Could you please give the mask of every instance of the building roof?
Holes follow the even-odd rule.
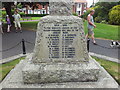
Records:
[[[87,3],[87,0],[74,0],[75,3]]]

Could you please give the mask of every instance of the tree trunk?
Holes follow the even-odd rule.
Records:
[[[12,12],[11,7],[12,3],[8,2],[4,3],[4,4],[6,11],[7,15],[9,15],[11,23],[13,24],[13,20],[14,20],[12,16]]]

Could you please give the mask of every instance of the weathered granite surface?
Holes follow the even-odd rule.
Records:
[[[85,33],[84,35],[83,24],[82,19],[78,17],[72,15],[72,8],[73,0],[58,0],[60,1],[54,0],[50,0],[50,15],[45,17],[41,18],[39,24],[38,22],[37,35],[36,40],[35,47],[32,58],[32,62],[36,64],[41,63],[54,63],[52,62],[60,63],[58,62],[62,63],[78,62],[87,62],[89,61],[88,54],[86,46]]]
[[[31,62],[27,63],[28,64],[24,67],[23,72],[23,77],[24,83],[33,83],[31,84],[38,83],[53,83],[70,82],[96,82],[98,80],[99,76],[99,72],[100,70],[98,66],[91,60],[90,59],[89,63],[79,63],[81,62],[73,63],[49,63],[45,64],[47,63],[42,63],[39,65],[32,64]]]
[[[48,16],[41,18],[41,19],[38,25],[36,41],[34,52],[32,57],[33,57],[32,59],[33,63],[46,63],[61,62],[59,63],[63,62],[67,63],[74,62],[80,62],[89,61],[88,52],[86,47],[86,43],[85,36],[83,28],[83,23],[81,18],[74,16]],[[62,41],[64,31],[62,31],[62,28],[66,27],[61,25],[65,25],[63,24],[67,24],[66,28],[68,28],[70,29],[66,29],[65,33],[66,32],[68,32],[69,36],[71,34],[76,35],[73,40],[73,43],[69,44],[68,43],[68,48],[74,47],[75,49],[75,54],[73,58],[62,58],[62,48],[64,44],[62,43],[63,39]],[[55,46],[59,46],[59,58],[49,58],[49,48],[51,47],[48,47],[49,38],[52,38],[49,35],[49,34],[52,35],[54,34],[51,34],[55,32],[60,33],[58,37],[59,37],[59,44]],[[53,32],[51,31],[47,31],[47,32],[45,31],[47,27],[53,28],[51,27],[61,28],[59,29],[54,29],[57,30]],[[76,27],[75,28],[77,29],[71,29],[72,28]],[[66,39],[70,39],[69,38],[69,37],[67,38],[66,36]],[[58,26],[53,26],[55,25],[60,25]],[[60,32],[56,31],[59,30],[60,30]],[[69,31],[67,30],[72,30],[70,31]],[[45,38],[48,37],[48,39]],[[73,30],[75,31],[71,31]],[[67,40],[66,41],[67,44]]]
[[[26,59],[22,61],[11,71],[3,81],[1,84],[2,88],[118,88],[118,85],[116,81],[108,74],[104,68],[99,65],[99,63],[98,63],[93,59],[90,57],[91,62],[95,63],[95,67],[96,65],[100,70],[98,81],[94,82],[68,82],[64,83],[66,82],[62,83],[52,83],[36,84],[24,84],[23,81],[22,74],[22,70],[29,61],[31,59],[31,55],[28,55]]]
[[[63,15],[68,16],[72,15],[72,8],[73,0],[50,0],[50,15],[55,16],[53,15],[61,16],[65,16]]]
[[[85,35],[83,29],[83,23],[81,18],[73,16],[48,16],[41,18],[41,19],[38,25],[37,35],[35,47],[32,57],[32,58],[23,70],[23,79],[24,83],[48,83],[67,82],[80,82],[97,81],[99,76],[99,68],[89,61],[89,56],[87,51],[86,44]],[[73,57],[70,56],[74,55],[73,56]],[[66,33],[68,34],[63,34]],[[58,40],[55,39],[57,38]],[[51,43],[54,42],[56,43]],[[55,45],[55,49],[54,47]]]
[[[116,88],[119,86],[118,85],[114,79],[99,65],[96,61],[89,56],[87,51],[86,44],[85,36],[83,28],[83,24],[82,19],[78,18],[79,17],[72,16],[71,12],[71,8],[70,8],[72,4],[71,0],[58,0],[61,2],[52,2],[56,0],[53,0],[50,2],[51,6],[51,13],[49,16],[43,17],[40,21],[38,25],[37,35],[35,47],[33,54],[29,56],[23,61],[20,62],[10,73],[5,79],[2,83],[3,88]]]
[[[97,82],[100,76],[100,70],[98,66],[90,59],[88,54],[86,42],[83,25],[82,19],[78,17],[72,15],[71,8],[72,4],[72,0],[61,0],[58,2],[54,1],[56,0],[51,0],[50,3],[50,9],[51,13],[47,16],[40,19],[40,21],[38,24],[36,41],[34,50],[33,55],[29,58],[31,58],[24,68],[23,67],[22,72],[23,82],[26,84],[36,84],[41,83],[39,84],[48,83],[55,83],[74,82]]]

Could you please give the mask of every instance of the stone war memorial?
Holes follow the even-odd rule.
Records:
[[[36,35],[37,33],[35,47],[33,53],[27,56],[25,60],[21,61],[8,75],[4,80],[2,83],[2,87],[5,88],[118,88],[118,85],[116,81],[108,74],[106,70],[102,67],[88,54],[85,36],[84,31],[83,23],[81,18],[72,15],[72,7],[73,1],[71,0],[58,0],[60,1],[54,0],[50,0],[50,15],[44,17],[40,19],[37,30]]]

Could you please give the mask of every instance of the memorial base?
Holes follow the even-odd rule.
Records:
[[[48,75],[41,75],[44,77],[48,77],[50,78],[46,78],[46,79],[47,82],[50,81],[53,77],[55,80],[52,80],[52,81],[53,82],[57,80],[64,81],[68,81],[68,80],[72,81],[70,82],[52,83],[33,84],[25,84],[23,80],[23,78],[22,71],[24,67],[24,71],[27,63],[28,65],[29,60],[31,59],[31,55],[27,57],[26,60],[21,61],[7,76],[3,81],[1,84],[2,84],[2,88],[118,88],[118,85],[116,81],[107,73],[105,69],[98,64],[95,60],[91,58],[91,62],[90,62],[92,66],[91,65],[91,70],[94,66],[94,70],[96,70],[96,72],[94,71],[90,73],[92,74],[91,75],[84,76],[83,75],[85,72],[83,74],[83,71],[80,73],[81,69],[80,68],[82,67],[79,64],[75,65],[72,66],[72,64],[70,67],[75,67],[71,69],[68,67],[69,65],[64,66],[68,68],[66,68],[62,67],[63,68],[59,68],[59,69],[59,71],[64,72],[63,75],[61,72],[61,76],[62,75],[60,79],[56,79],[54,77],[56,76],[57,77],[57,75],[53,75],[54,73],[51,72],[52,74],[53,76],[48,76],[51,73],[47,72],[47,71],[52,71],[54,69],[54,71],[58,69],[58,68],[49,68],[47,68],[51,66],[47,65],[49,66],[46,66],[46,70],[48,70],[44,72],[49,73],[48,74]],[[88,69],[86,68],[86,74],[89,74],[90,72],[90,66]],[[67,74],[65,75],[65,72],[68,71],[68,70],[72,72],[71,73],[71,74],[70,76],[70,72],[68,72],[68,77]],[[95,78],[94,76],[95,72],[99,77]],[[86,81],[89,80],[89,82],[81,82],[84,80],[85,81],[85,80],[86,79]],[[75,76],[78,76],[81,75],[82,79]],[[34,81],[38,79],[33,78],[33,82]],[[74,78],[73,80],[70,80],[71,78],[75,77]],[[45,78],[44,78],[40,80],[43,80],[42,83],[45,79]],[[99,70],[99,75],[98,74],[98,68]],[[85,67],[83,67],[83,69],[84,71]],[[89,79],[88,76],[89,76],[91,77]],[[33,68],[34,70],[36,69],[34,68]],[[77,70],[74,69],[77,68]],[[91,78],[93,78],[92,81]],[[30,82],[32,80],[31,78]],[[78,73],[79,75],[76,74]],[[30,79],[29,76],[28,78]],[[97,81],[95,80],[98,79]],[[80,67],[78,67],[79,65]],[[42,73],[44,74],[46,73]],[[33,73],[32,75],[34,75]],[[60,75],[59,73],[58,75]],[[92,76],[90,76],[93,75],[93,77]],[[83,78],[85,77],[86,77],[86,78]],[[31,67],[32,69],[32,66]],[[72,71],[71,70],[74,70]],[[96,81],[93,81],[94,80]]]
[[[31,84],[38,83],[55,83],[72,82],[90,82],[90,81],[92,82],[97,81],[99,77],[99,73],[100,69],[99,68],[93,61],[94,60],[90,60],[88,63],[84,62],[83,63],[79,62],[73,63],[54,63],[48,64],[46,63],[42,63],[38,65],[39,64],[31,64],[29,61],[27,64],[24,68],[23,71],[23,79],[24,83],[30,84],[33,83]]]

